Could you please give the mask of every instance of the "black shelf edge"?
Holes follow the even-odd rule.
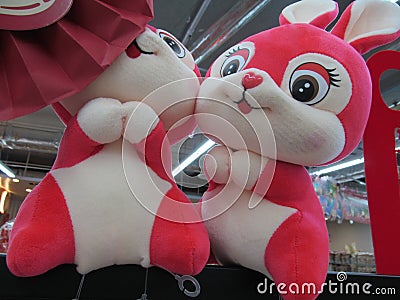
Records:
[[[177,282],[171,274],[161,269],[155,267],[149,268],[148,277],[147,296],[149,300],[166,300],[194,299],[198,300],[227,299],[279,299],[276,289],[271,287],[272,282],[260,273],[243,268],[234,268],[209,265],[195,278],[200,282],[201,290],[199,296],[195,298],[188,298],[179,288]],[[20,278],[13,275],[8,271],[5,255],[0,255],[0,299],[14,300],[74,299],[76,294],[81,278],[74,265],[62,265],[42,275],[28,278]],[[80,299],[84,300],[89,299],[140,299],[143,292],[146,269],[136,265],[122,265],[108,267],[94,271],[86,275]],[[400,299],[400,276],[386,276],[373,274],[353,273],[346,273],[347,278],[342,281],[338,281],[338,273],[329,271],[323,293],[317,299],[340,299],[344,296],[359,299],[382,299],[384,293],[384,299]],[[187,289],[193,288],[190,284],[186,284]]]

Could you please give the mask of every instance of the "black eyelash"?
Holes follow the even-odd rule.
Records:
[[[337,69],[335,68],[332,69],[326,69],[328,73],[330,80],[330,84],[336,87],[340,87],[341,86],[336,83],[338,82],[342,81],[341,80],[334,77],[338,77],[340,75],[336,73],[332,73]]]
[[[229,53],[224,56],[229,57],[236,52],[238,52],[238,51],[243,49],[239,46],[236,47],[238,48],[233,48],[228,52]]]

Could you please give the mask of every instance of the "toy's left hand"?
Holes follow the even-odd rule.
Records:
[[[231,157],[231,152],[227,147],[223,146],[216,146],[208,152],[206,156],[204,161],[205,173],[208,181],[213,181],[219,184],[226,184],[229,180],[231,169],[230,165]]]
[[[143,141],[147,137],[148,137],[153,130],[159,122],[158,116],[154,110],[149,106],[141,102],[133,101],[122,104],[126,115],[125,125],[125,129],[123,134],[125,139],[126,139],[133,144],[137,144]]]
[[[109,98],[97,98],[90,101],[78,112],[77,119],[79,126],[89,139],[100,144],[106,144],[111,143],[119,139],[122,135],[124,114],[121,103],[118,100]]]
[[[253,188],[261,174],[264,168],[267,163],[268,159],[253,152],[250,152],[246,150],[240,150],[233,153],[232,156],[231,167],[232,171],[231,176],[232,181],[238,186],[247,190],[251,190]]]

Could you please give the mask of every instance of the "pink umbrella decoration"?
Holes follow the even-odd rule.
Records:
[[[0,5],[0,120],[7,120],[33,112],[48,105],[66,98],[80,91],[102,73],[127,47],[143,30],[145,26],[153,17],[153,0],[40,0],[1,0]]]

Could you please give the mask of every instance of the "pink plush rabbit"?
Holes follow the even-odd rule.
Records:
[[[60,264],[75,263],[79,272],[84,274],[99,268],[116,264],[137,264],[147,267],[154,265],[178,274],[198,274],[206,264],[209,254],[209,239],[205,228],[190,201],[178,188],[171,175],[170,143],[175,142],[190,133],[194,127],[194,117],[195,99],[200,85],[198,69],[189,51],[171,34],[148,26],[116,60],[95,80],[80,92],[53,105],[55,109],[67,126],[59,148],[58,156],[52,169],[24,201],[17,216],[11,236],[7,260],[8,268],[17,276],[32,276],[40,274]]]
[[[251,36],[226,51],[213,63],[200,89],[196,112],[199,127],[220,145],[213,148],[205,159],[205,170],[211,184],[203,197],[202,212],[210,236],[213,253],[221,264],[238,264],[261,272],[273,280],[284,299],[314,299],[322,289],[328,268],[329,240],[323,213],[309,175],[303,166],[329,164],[345,157],[359,144],[369,113],[371,97],[370,75],[361,54],[376,47],[394,41],[400,34],[400,7],[396,4],[378,0],[357,0],[348,7],[330,33],[323,29],[336,18],[338,11],[337,3],[329,0],[303,0],[285,8],[280,17],[281,26]]]

